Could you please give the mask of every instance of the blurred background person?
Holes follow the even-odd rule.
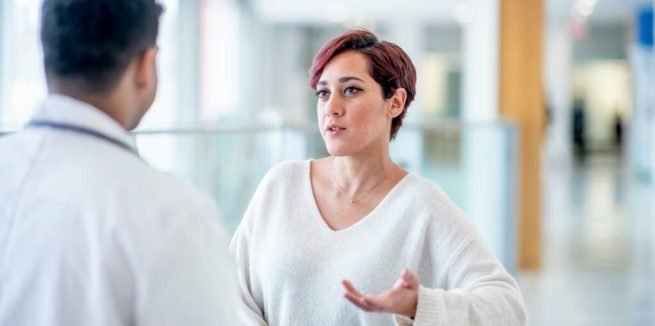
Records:
[[[573,108],[572,122],[573,128],[572,135],[573,133],[573,141],[575,148],[576,157],[583,161],[587,151],[586,140],[586,126],[587,122],[586,113],[586,108],[583,100],[579,98],[575,100]]]
[[[198,192],[186,183],[154,170],[138,156],[127,132],[135,127],[153,102],[157,89],[156,59],[158,26],[162,7],[152,0],[44,0],[41,14],[41,36],[49,95],[35,112],[24,130],[0,140],[0,293],[0,325],[220,325],[233,323],[236,292],[233,264],[227,253],[227,236],[217,220],[216,207],[209,197]]]

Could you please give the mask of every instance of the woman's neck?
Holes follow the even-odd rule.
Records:
[[[348,194],[354,196],[374,185],[381,183],[388,177],[394,165],[390,158],[388,151],[374,156],[334,156],[332,160],[332,174],[337,187]]]

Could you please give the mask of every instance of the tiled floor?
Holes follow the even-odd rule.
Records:
[[[635,181],[616,155],[604,154],[590,157],[583,163],[567,166],[544,165],[543,264],[538,272],[521,272],[519,279],[530,314],[531,325],[655,325],[655,219],[654,208],[655,193],[651,184]]]

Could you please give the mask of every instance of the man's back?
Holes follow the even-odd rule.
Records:
[[[233,296],[236,292],[227,246],[227,237],[218,224],[215,207],[208,197],[201,195],[185,184],[152,169],[138,157],[127,143],[127,132],[97,109],[67,97],[53,96],[46,100],[34,120],[48,123],[29,127],[24,131],[0,139],[0,287],[0,325],[160,325],[175,324],[202,325],[231,320]],[[62,126],[82,127],[73,130]]]

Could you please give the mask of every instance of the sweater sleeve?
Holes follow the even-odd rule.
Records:
[[[449,290],[434,288],[420,287],[416,316],[413,322],[415,326],[428,325],[527,325],[527,314],[519,288],[515,281],[507,272],[502,265],[486,247],[478,237],[474,235],[463,241],[459,247],[455,250],[446,266],[446,285]]]
[[[231,241],[230,251],[236,261],[238,282],[240,290],[240,297],[238,305],[239,315],[239,325],[269,325],[267,319],[271,318],[264,309],[262,301],[258,303],[257,299],[264,300],[255,278],[256,274],[254,269],[263,267],[254,263],[261,257],[261,250],[265,248],[267,227],[266,226],[271,217],[269,205],[275,205],[281,198],[280,184],[284,182],[299,164],[306,163],[294,161],[286,161],[278,164],[269,170],[260,182]]]
[[[238,311],[239,325],[268,325],[263,312],[257,303],[252,292],[252,283],[251,281],[253,256],[252,258],[253,236],[252,231],[260,203],[261,192],[262,184],[266,182],[263,180],[255,193],[248,206],[240,224],[235,233],[230,244],[230,252],[234,257],[237,267],[237,273],[239,290]]]
[[[268,325],[264,318],[264,314],[257,304],[251,292],[250,279],[251,271],[250,267],[251,263],[249,248],[250,235],[246,226],[242,224],[237,230],[233,238],[230,246],[230,250],[236,261],[237,266],[238,284],[240,292],[238,303],[238,317],[240,321],[239,325]]]

